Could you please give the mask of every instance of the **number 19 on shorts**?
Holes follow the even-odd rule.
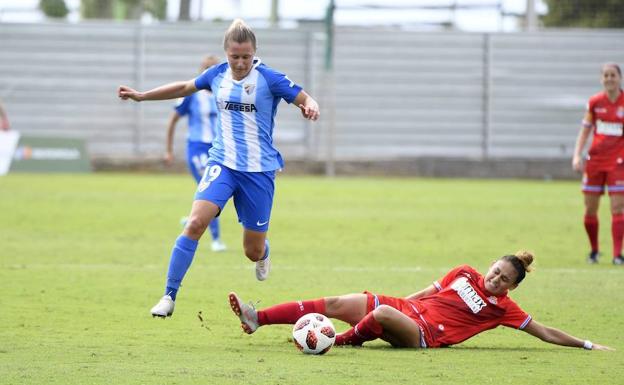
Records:
[[[213,165],[206,169],[202,178],[198,186],[198,192],[203,192],[221,173],[222,169],[220,165]]]

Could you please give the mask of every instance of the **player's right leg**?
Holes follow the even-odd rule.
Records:
[[[219,207],[212,202],[200,200],[193,201],[192,210],[183,232],[177,239],[172,250],[167,276],[167,281],[165,290],[165,294],[157,304],[150,311],[153,317],[164,317],[171,316],[174,310],[177,293],[184,277],[193,260],[198,244],[198,242],[208,226],[210,222],[219,212]]]
[[[210,165],[208,161],[209,157],[209,151],[212,146],[208,143],[200,142],[187,142],[187,164],[189,171],[198,185],[199,185],[206,173],[206,170]],[[211,247],[212,251],[218,252],[225,251],[227,248],[220,238],[220,228],[218,216],[216,217],[210,222],[209,227],[212,239]],[[188,220],[186,216],[183,220],[183,224],[184,226]]]
[[[226,168],[217,163],[211,163],[207,168],[197,190],[190,215],[183,232],[177,239],[172,251],[164,296],[151,310],[152,316],[164,317],[169,316],[173,313],[175,301],[180,284],[192,262],[199,241],[212,219],[216,217],[224,207],[228,200],[232,196],[233,184],[231,177]]]
[[[367,294],[350,294],[342,296],[322,298],[311,300],[286,302],[265,308],[257,311],[252,305],[246,304],[234,293],[229,293],[229,303],[234,313],[239,317],[243,330],[249,334],[253,333],[259,326],[277,324],[293,324],[301,317],[306,314],[313,313],[318,313],[355,325],[366,315],[367,305]]]
[[[597,214],[601,196],[604,192],[604,186],[606,182],[606,173],[601,171],[594,171],[587,167],[582,183],[582,191],[584,195],[585,214],[584,215],[584,225],[590,244],[591,249],[587,259],[588,263],[594,264],[598,262],[599,253],[598,236],[599,222]]]

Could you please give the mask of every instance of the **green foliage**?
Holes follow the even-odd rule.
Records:
[[[202,241],[179,295],[174,316],[168,320],[151,319],[148,309],[161,297],[172,244],[181,230],[178,219],[189,211],[195,185],[189,176],[122,174],[65,175],[13,174],[0,178],[0,281],[4,282],[0,304],[0,376],[3,384],[333,384],[607,384],[622,383],[624,352],[624,291],[624,267],[609,264],[610,243],[608,203],[601,206],[601,243],[604,255],[599,265],[587,265],[584,260],[588,245],[582,226],[582,200],[578,182],[565,182],[423,179],[278,177],[270,233],[273,267],[269,281],[256,282],[252,264],[242,255],[241,230],[230,201],[221,218],[223,237],[230,250],[212,254],[208,237]],[[285,301],[369,290],[399,296],[418,291],[459,263],[469,263],[484,272],[495,257],[524,248],[535,251],[537,268],[511,296],[538,321],[619,349],[615,353],[591,352],[546,344],[524,333],[505,328],[489,331],[449,349],[398,350],[379,340],[360,348],[333,348],[325,357],[304,356],[292,345],[290,325],[264,327],[251,336],[243,334],[227,303],[227,292],[235,290],[246,300],[261,300],[261,307]],[[339,332],[347,326],[336,322]]]
[[[111,19],[111,18],[123,20],[130,19],[137,19],[141,17],[142,12],[148,12],[158,19],[164,19],[166,16],[166,0],[81,0],[81,11],[83,18]]]
[[[113,16],[113,0],[81,0],[80,10],[82,18],[87,19],[111,19]]]
[[[624,28],[624,0],[605,0],[601,1],[589,0],[544,0],[548,7],[548,12],[542,19],[545,26],[550,27],[569,27],[592,28]]]
[[[39,7],[44,13],[47,17],[56,18],[65,18],[69,12],[64,0],[40,0]]]

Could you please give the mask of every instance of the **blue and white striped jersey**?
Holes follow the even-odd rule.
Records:
[[[216,98],[219,111],[219,117],[217,125],[217,133],[210,151],[210,158],[234,170],[252,172],[270,171],[283,168],[283,161],[273,142],[274,118],[281,98],[290,104],[303,89],[291,81],[287,76],[272,69],[262,63],[259,58],[254,58],[254,63],[249,75],[240,81],[234,80],[227,62],[211,67],[195,79],[196,89],[210,89]]]
[[[178,103],[175,107],[175,111],[181,116],[188,116],[188,128],[187,140],[191,142],[212,143],[216,135],[216,130],[218,118],[218,110],[215,97],[205,90],[200,91],[186,97],[178,99]]]

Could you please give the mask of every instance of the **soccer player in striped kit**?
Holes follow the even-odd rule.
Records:
[[[366,342],[381,338],[397,347],[422,348],[433,348],[444,347],[460,343],[482,332],[501,325],[520,330],[549,343],[592,350],[613,350],[612,348],[575,337],[558,329],[546,326],[536,321],[516,304],[508,295],[509,290],[515,289],[530,271],[534,256],[528,251],[520,251],[512,255],[505,255],[492,264],[484,276],[468,265],[461,265],[451,270],[442,278],[420,291],[403,298],[375,294],[368,292],[302,301],[288,302],[257,310],[250,304],[246,304],[234,293],[230,293],[229,300],[232,310],[240,319],[242,329],[249,334],[254,333],[260,326],[278,324],[294,324],[302,316],[309,313],[317,313],[349,323],[352,328],[336,336],[335,344],[359,346]]]
[[[195,79],[170,83],[145,92],[140,92],[126,86],[119,86],[118,95],[122,100],[131,99],[136,101],[169,99],[187,96],[202,89],[207,89],[215,95],[219,111],[216,136],[209,154],[209,164],[199,184],[186,227],[176,241],[172,251],[164,297],[150,310],[153,316],[163,317],[170,316],[174,310],[176,296],[181,282],[193,259],[198,242],[212,219],[218,216],[228,200],[232,197],[239,219],[243,226],[243,244],[245,255],[256,264],[256,278],[261,281],[267,279],[270,269],[269,244],[265,236],[268,230],[273,199],[275,172],[283,167],[283,159],[273,145],[274,118],[280,99],[299,107],[304,118],[315,121],[319,116],[319,107],[316,101],[285,75],[267,66],[256,56],[256,38],[254,32],[241,19],[233,20],[224,37],[224,48],[227,62],[210,68]]]
[[[613,248],[613,256],[612,263],[616,265],[624,265],[624,259],[622,255],[622,244],[624,236],[624,93],[621,88],[622,75],[620,67],[614,63],[608,63],[602,66],[601,80],[604,90],[592,96],[589,100],[583,122],[577,138],[572,163],[573,169],[583,173],[582,190],[584,194],[585,213],[584,224],[591,246],[591,251],[588,258],[588,263],[597,263],[599,254],[598,235],[599,224],[597,215],[601,196],[607,186],[610,202],[612,218],[611,228]],[[584,164],[581,154],[589,137],[593,132],[593,139]]]
[[[216,134],[216,128],[218,116],[218,110],[215,97],[212,93],[206,90],[201,90],[183,98],[179,99],[169,120],[166,141],[165,163],[171,164],[174,158],[173,151],[173,143],[175,128],[177,123],[181,117],[188,116],[188,123],[187,148],[186,154],[188,169],[198,185],[208,164],[209,151],[212,146],[212,142]],[[216,252],[225,251],[226,247],[220,238],[220,231],[219,218],[215,217],[209,224],[209,228],[213,240],[211,246],[212,250]],[[200,67],[200,73],[218,63],[218,58],[214,56],[205,56],[202,61]],[[181,223],[186,224],[188,217],[184,217]]]

